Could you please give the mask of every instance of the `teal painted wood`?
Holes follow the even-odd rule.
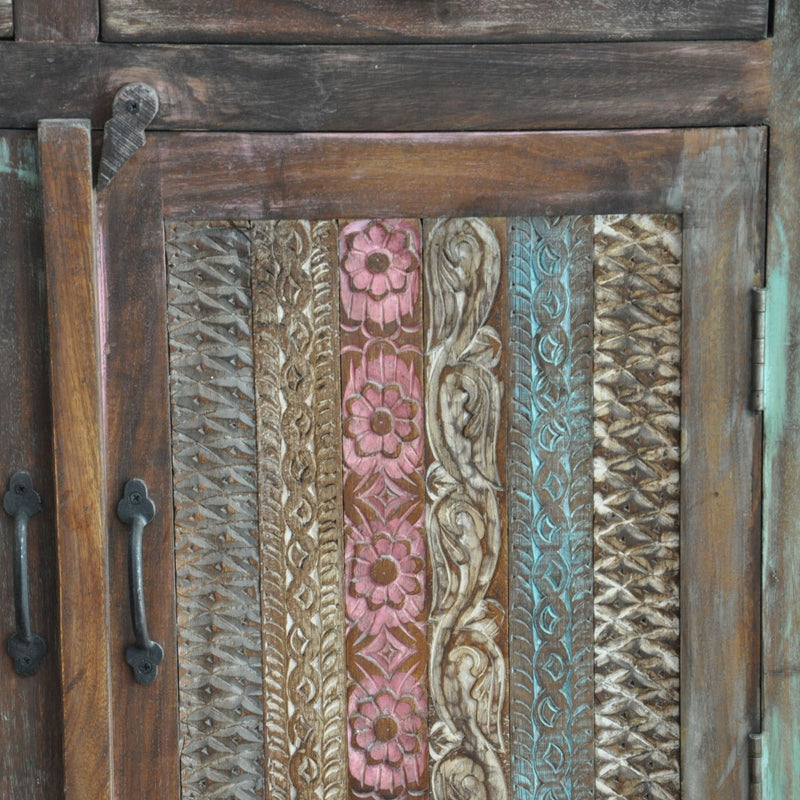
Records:
[[[508,225],[511,312],[510,377],[512,404],[509,437],[510,615],[510,689],[512,789],[515,800],[590,800],[594,795],[593,739],[592,546],[592,223],[592,217],[515,218]]]
[[[782,800],[800,797],[800,580],[800,494],[797,489],[800,472],[800,349],[797,342],[800,329],[800,224],[800,47],[800,0],[775,0],[773,92],[770,114],[769,198],[767,264],[767,338],[764,430],[763,625],[763,723],[764,741],[763,800]]]

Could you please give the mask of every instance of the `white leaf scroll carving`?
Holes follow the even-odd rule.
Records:
[[[504,749],[502,719],[506,687],[506,666],[498,641],[504,614],[502,607],[487,596],[500,556],[502,529],[499,494],[501,488],[496,459],[502,387],[494,370],[499,363],[500,337],[487,322],[501,281],[501,246],[492,228],[480,219],[448,219],[437,222],[427,234],[425,263],[426,305],[426,420],[431,459],[427,474],[427,503],[426,516],[433,584],[430,624],[431,768],[431,796],[436,800],[506,800],[508,793],[504,766],[500,756]]]

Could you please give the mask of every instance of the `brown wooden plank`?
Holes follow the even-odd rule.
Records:
[[[150,83],[159,93],[162,108],[149,129],[187,130],[334,131],[486,130],[662,127],[754,124],[765,120],[769,94],[770,41],[740,42],[632,43],[573,45],[482,45],[479,57],[471,46],[387,47],[189,47],[109,45],[85,46],[0,44],[4,78],[0,85],[0,127],[35,127],[37,119],[54,114],[90,117],[94,127],[101,128],[109,117],[114,94],[126,82],[140,80]]]
[[[101,349],[95,242],[95,222],[88,123],[80,120],[48,120],[39,125],[39,143],[44,221],[44,247],[46,264],[54,454],[54,491],[57,534],[64,731],[64,797],[70,800],[111,798],[108,608],[108,569],[106,549],[106,510],[105,447],[102,418]]]
[[[800,695],[800,586],[797,577],[800,567],[800,493],[796,490],[800,456],[800,350],[796,336],[800,326],[800,272],[796,256],[800,250],[800,120],[797,110],[800,105],[800,6],[799,0],[777,0],[775,7],[775,58],[773,64],[774,93],[771,113],[767,277],[768,297],[767,320],[767,371],[765,423],[764,598],[763,614],[764,630],[763,725],[766,740],[765,799],[772,800],[800,796],[800,717],[797,706]]]
[[[14,32],[13,7],[12,0],[3,0],[0,3],[0,38],[11,38]]]
[[[682,789],[685,797],[738,798],[748,797],[748,734],[759,726],[760,638],[760,418],[749,410],[750,289],[762,276],[766,139],[764,129],[687,132],[683,258],[681,524],[681,665]]]
[[[35,133],[4,132],[0,134],[0,281],[5,289],[0,295],[0,372],[4,386],[0,414],[0,492],[5,493],[10,475],[23,468],[31,473],[36,491],[42,496],[42,512],[30,520],[28,548],[32,629],[43,637],[49,649],[36,676],[18,678],[5,651],[5,642],[15,629],[12,562],[14,521],[2,514],[0,544],[0,635],[3,645],[0,661],[0,717],[3,733],[0,737],[0,797],[50,800],[61,793],[62,778],[56,552],[53,500],[52,447],[41,205]]]
[[[680,211],[682,201],[679,178],[683,139],[680,130],[635,133],[421,134],[354,135],[318,134],[285,135],[189,134],[149,134],[160,151],[165,212],[168,216],[206,218],[328,218],[338,216],[436,216],[446,209],[453,214],[501,215],[617,212],[634,209]]]
[[[546,0],[498,0],[489,4],[478,0],[441,0],[435,3],[364,3],[357,0],[231,0],[222,5],[193,0],[161,0],[157,5],[141,0],[102,0],[105,38],[109,40],[190,42],[195,41],[281,42],[358,41],[570,41],[638,39],[757,38],[765,34],[768,6],[765,0],[663,0],[657,3],[644,3],[633,0],[609,0],[600,4],[591,0],[572,0],[567,3],[553,3]]]
[[[144,149],[135,154],[106,189],[97,195],[101,267],[106,293],[106,417],[108,490],[105,501],[110,512],[108,541],[111,583],[110,635],[112,658],[111,682],[114,711],[113,737],[116,792],[120,798],[178,797],[178,751],[174,544],[170,434],[164,241],[160,195],[156,189],[143,192],[141,186],[158,187],[157,164]],[[127,530],[113,514],[126,482],[134,477],[144,480],[156,505],[156,517],[144,530],[144,588],[149,633],[164,648],[165,656],[155,683],[147,688],[138,685],[124,660],[125,647],[134,642],[130,619],[127,568]],[[132,764],[147,765],[147,769],[131,769]]]
[[[16,40],[22,42],[64,42],[77,43],[96,42],[99,31],[99,0],[13,0],[14,10],[14,30]]]

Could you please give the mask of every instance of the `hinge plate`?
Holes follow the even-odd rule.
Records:
[[[753,336],[752,341],[751,372],[751,409],[756,412],[763,412],[764,408],[766,335],[766,288],[761,287],[752,289]]]
[[[749,800],[762,800],[762,770],[763,746],[761,733],[754,733],[749,735],[750,788]]]

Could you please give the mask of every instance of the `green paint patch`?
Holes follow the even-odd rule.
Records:
[[[39,180],[36,145],[32,138],[29,140],[25,139],[16,141],[12,150],[8,138],[0,138],[0,175],[13,175],[23,182],[33,185],[38,185]]]

